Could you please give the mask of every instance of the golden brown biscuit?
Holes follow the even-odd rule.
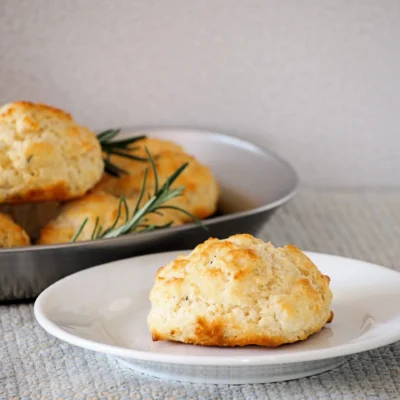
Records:
[[[10,248],[26,246],[30,245],[30,240],[26,232],[18,225],[13,221],[11,217],[5,214],[0,213],[0,248]]]
[[[183,164],[188,162],[188,165],[171,187],[176,188],[183,185],[184,190],[182,195],[169,201],[167,204],[180,207],[192,214],[199,219],[203,219],[215,213],[217,208],[217,204],[219,195],[218,184],[208,168],[193,157],[182,152],[164,151],[157,155],[158,157],[154,160],[159,182],[160,185]],[[149,164],[142,163],[141,169],[133,169],[129,171],[131,175],[122,175],[118,178],[107,178],[107,182],[102,181],[100,188],[117,196],[123,195],[127,197],[137,196],[140,191],[143,177],[144,169],[147,165],[148,171],[146,185],[147,192],[153,192],[155,183],[153,170],[151,169]],[[174,211],[183,221],[187,222],[192,221],[190,217],[178,211]]]
[[[179,145],[170,141],[150,137],[138,141],[132,144],[133,149],[127,153],[137,157],[148,159],[147,158],[148,156],[145,148],[146,146],[153,158],[157,158],[160,153],[167,151],[183,153],[183,148]],[[114,155],[110,155],[109,159],[111,163],[126,171],[130,175],[135,175],[143,172],[148,165],[146,162],[142,162],[119,156]],[[127,190],[121,190],[121,184],[120,178],[114,177],[106,173],[104,173],[99,183],[96,185],[95,190],[103,190],[107,192],[118,196],[123,195],[133,195]],[[122,178],[125,175],[121,175]]]
[[[329,286],[329,278],[320,273],[316,266],[297,248],[289,245],[279,248],[247,234],[238,234],[224,240],[210,239],[198,246],[187,256],[181,256],[171,262],[157,272],[155,282],[150,294],[151,310],[148,316],[148,326],[154,341],[167,340],[209,346],[237,346],[256,345],[272,347],[307,339],[311,334],[319,331],[333,316],[330,309],[332,296]]]
[[[179,152],[183,153],[184,151],[182,147],[176,143],[168,140],[155,138],[156,137],[148,137],[133,144],[134,147],[138,147],[138,149],[132,151],[132,155],[133,154],[140,157],[147,158],[147,153],[145,148],[146,146],[153,158],[158,156],[161,153],[168,151],[175,152]]]
[[[103,174],[104,166],[100,145],[94,133],[84,127],[77,125],[72,119],[70,115],[60,110],[45,105],[26,102],[14,102],[0,108],[0,203],[24,203],[46,201],[62,201],[80,196],[84,194],[97,183]]]
[[[90,240],[98,217],[98,226],[102,226],[105,229],[111,226],[114,222],[118,214],[119,198],[103,192],[97,191],[88,194],[79,199],[68,202],[64,204],[58,216],[49,223],[41,230],[37,244],[50,244],[71,242],[74,236],[86,218],[89,218],[77,241]],[[146,215],[137,231],[145,229],[145,225],[163,225],[169,222],[174,226],[180,225],[182,222],[167,210],[163,210],[163,215],[154,214],[154,213]],[[126,215],[125,208],[122,206],[119,219],[116,227],[121,225],[126,219]],[[134,209],[136,204],[136,199],[128,199],[127,202],[131,213]]]

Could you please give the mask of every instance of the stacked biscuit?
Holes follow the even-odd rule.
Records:
[[[29,215],[21,216],[18,211],[25,207],[30,207],[30,217],[34,217],[32,207],[41,208],[41,213],[52,217],[43,223],[32,243],[49,244],[70,242],[76,231],[87,217],[88,221],[78,240],[89,240],[96,219],[106,226],[116,219],[120,195],[127,197],[128,204],[136,204],[144,172],[149,163],[111,155],[111,162],[128,172],[125,176],[113,177],[104,172],[104,160],[101,146],[95,134],[88,129],[75,123],[69,114],[49,106],[27,102],[14,102],[0,108],[0,203],[4,212],[0,213],[0,248],[26,246],[32,244],[28,234],[15,222],[22,220],[29,225]],[[182,164],[188,162],[188,166],[171,187],[184,186],[183,195],[171,200],[169,204],[178,206],[202,220],[215,212],[218,199],[218,185],[208,168],[189,155],[177,144],[153,138],[146,138],[138,142],[133,154],[146,157],[145,146],[155,160],[155,165],[159,181],[162,182]],[[171,222],[173,226],[185,223],[189,220],[185,214],[167,210],[162,215],[154,214],[148,215],[149,223],[159,225]],[[154,188],[154,177],[150,168],[145,189],[149,194]],[[120,222],[125,221],[125,216],[120,214]],[[34,233],[37,227],[28,230]],[[50,206],[53,212],[47,212]]]

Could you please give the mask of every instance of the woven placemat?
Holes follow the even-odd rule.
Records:
[[[353,399],[400,399],[400,342],[380,349],[357,355],[340,367],[320,375],[282,383],[247,385],[202,385],[163,381],[139,375],[120,366],[113,358],[68,345],[46,334],[35,322],[31,305],[0,306],[0,399],[194,399]],[[294,200],[279,210],[270,220],[260,236],[277,244],[292,243],[303,249],[358,258],[400,270],[400,191],[327,191],[303,189]]]

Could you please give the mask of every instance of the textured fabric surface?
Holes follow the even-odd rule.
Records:
[[[46,334],[34,320],[32,305],[0,306],[0,399],[183,399],[350,399],[400,399],[400,342],[375,350],[357,355],[340,367],[320,375],[282,383],[247,385],[202,385],[163,381],[139,375],[122,367],[112,358],[68,345]],[[277,212],[268,223],[261,236],[278,244],[292,242],[303,249],[347,256],[377,263],[400,270],[400,191],[366,192],[359,191],[327,192],[307,189],[300,192],[296,198]]]

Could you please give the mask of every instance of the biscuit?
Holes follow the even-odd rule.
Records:
[[[147,319],[148,327],[154,341],[167,340],[206,346],[238,346],[255,345],[273,347],[306,339],[311,335],[321,330],[326,323],[332,320],[331,306],[332,294],[329,288],[329,277],[323,275],[305,254],[292,245],[276,248],[270,243],[266,243],[247,234],[238,234],[224,240],[210,239],[199,245],[187,256],[180,256],[158,270],[150,295],[151,309]]]
[[[78,237],[76,241],[90,240],[96,224],[96,219],[98,219],[97,224],[105,229],[111,226],[116,219],[118,214],[119,198],[104,192],[98,191],[94,191],[78,199],[65,203],[62,208],[58,216],[41,229],[37,244],[46,244],[67,243],[71,241],[86,218],[88,219],[87,223]],[[174,226],[180,225],[182,222],[167,210],[163,210],[162,215],[152,213],[145,216],[137,230],[140,231],[144,229],[146,225],[163,225],[169,222]],[[126,212],[125,207],[121,207],[120,214],[116,228],[126,221]],[[130,211],[134,210],[136,203],[136,199],[128,199],[127,201]]]
[[[104,170],[104,163],[99,142],[95,134],[86,128],[78,125],[73,121],[70,115],[60,110],[45,105],[26,102],[14,102],[0,107],[0,203],[23,203],[47,201],[63,201],[81,196],[94,186],[100,179]]]
[[[10,248],[26,246],[30,245],[30,239],[25,231],[18,225],[13,221],[11,217],[6,214],[0,213],[0,248]]]
[[[187,211],[199,219],[203,219],[210,216],[216,212],[219,195],[219,190],[217,182],[208,167],[202,164],[193,157],[182,152],[168,151],[163,151],[157,155],[154,161],[159,183],[160,185],[183,164],[189,162],[186,168],[171,186],[171,188],[184,187],[183,194],[176,198],[170,200],[166,204],[179,207]],[[127,197],[137,196],[140,190],[146,165],[148,169],[146,184],[147,193],[154,192],[155,183],[154,174],[149,164],[141,163],[143,165],[138,169],[133,168],[129,171],[130,175],[121,175],[118,179],[113,178],[100,185],[101,189],[118,196],[123,195]],[[178,211],[173,212],[185,222],[192,221],[191,217]]]
[[[146,146],[152,156],[153,157],[157,157],[161,153],[167,151],[184,153],[183,147],[169,140],[159,139],[155,137],[147,137],[133,144],[133,146],[138,148],[137,150],[133,150],[131,153],[140,157],[147,158],[147,153],[145,148]]]
[[[127,152],[127,153],[140,158],[149,158],[145,149],[146,146],[147,148],[153,158],[157,158],[160,153],[167,151],[183,153],[183,148],[179,145],[170,141],[156,138],[150,137],[138,141],[132,144],[133,149]],[[95,190],[102,190],[118,196],[123,195],[129,195],[136,194],[136,190],[129,192],[128,188],[124,187],[124,183],[119,179],[123,179],[125,183],[129,183],[129,179],[127,179],[125,175],[121,174],[119,178],[108,174],[104,173],[99,183],[96,185]],[[142,173],[148,165],[148,163],[127,158],[115,155],[111,155],[107,157],[111,163],[126,171],[130,175],[136,175]]]

